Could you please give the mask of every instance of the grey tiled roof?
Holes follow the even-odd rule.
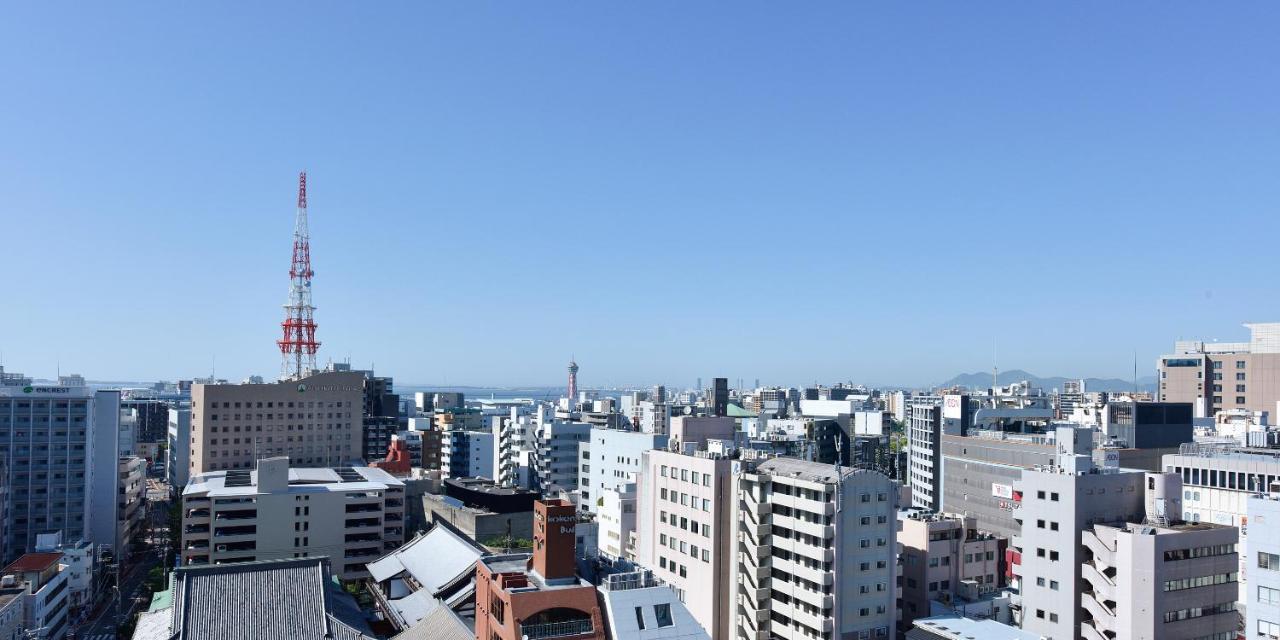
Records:
[[[418,623],[401,633],[393,637],[392,640],[474,640],[475,636],[474,632],[448,606],[438,606]]]
[[[329,601],[331,584],[327,558],[317,557],[180,568],[176,573],[174,603],[171,614],[171,626],[174,638],[184,640],[363,640],[369,637],[333,616],[334,603]]]

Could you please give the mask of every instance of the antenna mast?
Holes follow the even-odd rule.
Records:
[[[288,303],[284,305],[285,319],[281,324],[283,332],[282,339],[277,341],[282,356],[281,379],[302,378],[316,369],[316,353],[320,343],[315,340],[316,323],[313,318],[314,307],[311,303],[311,285],[313,274],[310,258],[306,187],[306,171],[299,174],[299,184],[290,276],[291,283]]]

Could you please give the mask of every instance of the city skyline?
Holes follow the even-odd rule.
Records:
[[[678,21],[663,7],[412,7],[310,11],[279,5],[239,14],[198,7],[156,9],[20,7],[0,31],[15,97],[0,108],[0,128],[11,149],[0,161],[5,222],[23,224],[20,241],[7,243],[14,311],[0,317],[0,349],[8,369],[48,377],[55,366],[96,379],[168,379],[207,375],[215,358],[225,377],[272,376],[287,278],[296,173],[309,171],[319,361],[347,359],[410,384],[559,385],[570,353],[582,364],[583,386],[669,381],[686,384],[718,373],[771,384],[809,380],[921,386],[996,366],[1064,376],[1131,377],[1135,353],[1144,378],[1177,338],[1243,340],[1243,322],[1280,319],[1265,252],[1220,252],[1211,270],[1197,242],[1205,228],[1264,236],[1277,231],[1273,109],[1279,88],[1273,6],[1258,2],[1223,11],[1016,7],[981,19],[942,4],[927,12],[825,5],[805,13],[681,6]]]

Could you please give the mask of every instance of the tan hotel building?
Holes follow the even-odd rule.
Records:
[[[195,384],[192,388],[190,475],[229,469],[253,469],[257,459],[287,455],[297,466],[314,467],[340,466],[361,458],[362,438],[363,373],[341,371],[318,373],[301,379],[269,384]]]
[[[1273,422],[1280,416],[1276,401],[1280,401],[1280,323],[1254,323],[1243,325],[1251,330],[1249,342],[1231,342],[1177,341],[1173,354],[1162,356],[1159,361],[1158,400],[1165,402],[1192,402],[1196,416],[1211,417],[1223,409],[1243,409],[1251,412],[1266,411]]]

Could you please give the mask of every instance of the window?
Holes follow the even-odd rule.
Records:
[[[1058,621],[1058,614],[1056,613],[1050,613],[1049,615],[1049,619],[1051,623],[1057,623]]]
[[[642,607],[638,606],[634,608],[637,621],[638,629],[643,631],[645,628],[645,624],[642,612]]]
[[[671,613],[670,603],[662,603],[654,606],[656,622],[658,628],[670,627],[674,624]]]
[[[1049,584],[1049,588],[1056,591],[1059,590],[1059,582],[1055,580],[1051,580]]]
[[[1259,619],[1257,627],[1257,635],[1270,638],[1276,638],[1280,637],[1280,624],[1275,623]]]
[[[1049,559],[1052,561],[1058,561],[1059,559],[1059,552],[1057,551],[1050,551],[1049,554]]]
[[[1259,552],[1257,566],[1260,568],[1272,570],[1280,570],[1280,555],[1261,552]]]
[[[1236,392],[1239,393],[1243,393],[1246,391],[1245,386],[1244,384],[1237,384],[1236,387]]]
[[[1234,378],[1238,381],[1245,381],[1246,379],[1246,374],[1242,372],[1238,372],[1240,373],[1236,373],[1236,378]]]
[[[1059,495],[1057,492],[1053,492],[1052,494],[1051,492],[1051,501],[1059,501]]]
[[[1245,361],[1241,360],[1237,360],[1236,363],[1236,368],[1239,369],[1244,369],[1245,367]]]
[[[1046,495],[1047,494],[1043,491],[1037,491],[1037,498],[1041,500],[1045,499]]]
[[[1236,404],[1246,404],[1246,398],[1243,396],[1237,396],[1235,399]]]
[[[1059,529],[1059,523],[1057,522],[1050,522],[1050,529],[1053,531],[1058,531]]]
[[[1046,618],[1045,617],[1045,611],[1041,609],[1037,609],[1036,612],[1036,617],[1042,619]]]
[[[1036,585],[1039,587],[1044,587],[1046,584],[1045,578],[1041,577],[1037,577],[1036,580]]]

